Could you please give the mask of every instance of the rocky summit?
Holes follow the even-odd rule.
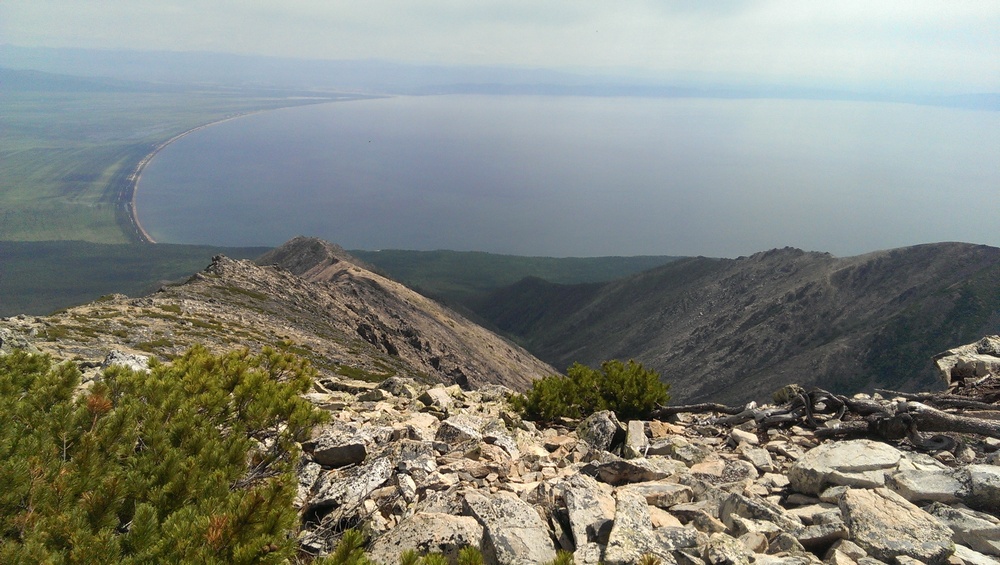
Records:
[[[337,401],[331,425],[315,431],[300,464],[301,544],[310,554],[329,554],[344,528],[362,528],[371,534],[370,557],[380,563],[394,563],[405,548],[442,552],[453,559],[463,546],[481,547],[488,563],[523,564],[548,562],[560,550],[572,552],[575,563],[628,564],[653,556],[661,563],[764,564],[999,563],[1000,551],[1000,438],[966,436],[963,444],[945,449],[919,449],[908,440],[824,439],[821,429],[835,429],[847,415],[823,421],[818,428],[800,424],[765,425],[763,417],[731,426],[732,418],[710,410],[695,415],[680,407],[669,419],[620,422],[611,411],[595,413],[582,421],[543,426],[521,420],[504,400],[512,392],[497,385],[470,391],[454,386],[425,387],[397,377]],[[854,401],[890,407],[904,400],[858,395]],[[977,377],[978,386],[999,386],[995,376]],[[750,408],[759,413],[770,413],[768,406]]]

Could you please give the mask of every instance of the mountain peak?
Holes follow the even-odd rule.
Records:
[[[371,270],[367,265],[352,256],[340,246],[315,237],[298,236],[260,257],[256,262],[260,265],[276,265],[297,275],[301,275],[315,268],[332,265],[341,262],[345,262]]]

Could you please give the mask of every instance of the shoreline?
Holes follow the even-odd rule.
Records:
[[[149,244],[157,244],[155,240],[142,226],[137,213],[136,202],[136,197],[143,170],[159,152],[172,143],[194,132],[222,123],[262,112],[269,111],[269,109],[263,109],[239,113],[217,120],[196,126],[180,133],[159,144],[138,162],[130,175],[126,179],[127,184],[119,204],[127,204],[127,215],[130,225],[125,229],[136,237],[140,243]]]

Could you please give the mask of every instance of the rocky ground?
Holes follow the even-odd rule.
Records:
[[[664,563],[835,563],[999,563],[1000,551],[1000,438],[966,437],[950,450],[920,451],[907,441],[821,440],[815,430],[799,425],[758,426],[754,419],[731,428],[716,414],[678,414],[667,420],[618,422],[611,412],[600,412],[578,423],[542,427],[519,419],[503,400],[511,392],[497,385],[466,392],[456,386],[427,388],[397,377],[377,386],[328,381],[318,384],[311,400],[332,412],[333,422],[306,444],[300,472],[301,542],[304,551],[315,554],[330,552],[344,528],[361,528],[372,536],[369,555],[379,563],[395,563],[401,550],[441,551],[453,557],[466,544],[481,547],[489,563],[542,563],[554,558],[558,549],[572,552],[576,563],[633,563],[650,554]],[[859,396],[858,401],[880,402],[879,398]]]

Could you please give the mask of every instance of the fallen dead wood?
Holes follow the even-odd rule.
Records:
[[[658,408],[651,416],[656,420],[679,414],[720,414],[707,423],[722,426],[737,426],[753,421],[759,429],[796,425],[813,429],[816,438],[875,438],[890,441],[907,441],[915,447],[928,451],[954,451],[964,444],[965,435],[1000,439],[1000,420],[957,414],[951,411],[966,409],[972,409],[989,412],[1000,411],[1000,404],[985,402],[975,397],[948,393],[902,393],[894,391],[880,391],[892,400],[876,397],[848,397],[820,389],[813,390],[795,395],[782,406],[758,406],[752,403],[745,406],[731,406],[709,403]],[[947,434],[962,436],[957,439]]]

